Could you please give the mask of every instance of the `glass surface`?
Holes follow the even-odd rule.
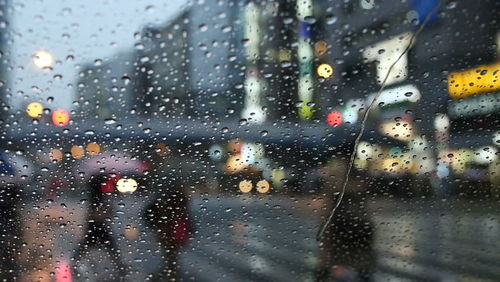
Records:
[[[500,2],[493,0],[463,1],[416,0],[203,0],[97,1],[1,0],[0,5],[0,88],[2,109],[0,119],[0,279],[7,281],[493,281],[500,279],[500,120]]]

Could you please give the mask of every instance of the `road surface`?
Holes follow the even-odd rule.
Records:
[[[181,281],[314,281],[315,269],[320,262],[320,248],[316,241],[315,236],[322,220],[320,213],[322,203],[312,197],[275,195],[221,195],[193,196],[190,207],[195,233],[181,253],[179,260]],[[500,276],[500,205],[495,200],[465,199],[455,201],[411,199],[390,199],[374,198],[366,201],[367,213],[373,222],[374,232],[373,248],[376,255],[375,281],[496,281]],[[21,212],[24,225],[22,254],[18,259],[25,260],[34,255],[33,259],[50,255],[65,260],[84,235],[83,225],[86,203],[76,199],[61,198],[50,202],[25,204]],[[135,249],[140,255],[134,253],[134,248],[122,253],[124,258],[132,262],[150,264],[143,269],[152,269],[159,264],[157,246],[153,240],[141,240],[140,247]],[[92,272],[107,271],[113,273],[113,265],[107,265],[105,257],[98,253],[86,259],[99,258],[97,262],[84,262],[93,269],[87,277],[95,277]],[[39,224],[44,221],[52,222],[49,229]],[[137,257],[147,257],[144,261],[138,262]],[[140,273],[132,277],[147,277]],[[26,252],[30,248],[37,251],[33,253]],[[20,266],[27,261],[18,261]],[[133,205],[125,201],[124,206]],[[20,276],[27,277],[27,272]]]

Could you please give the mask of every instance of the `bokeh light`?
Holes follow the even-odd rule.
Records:
[[[74,145],[73,145],[70,150],[72,157],[76,159],[80,159],[84,157],[85,153],[85,151],[83,147],[82,146]]]
[[[36,67],[43,69],[44,68],[48,68],[52,66],[53,64],[53,57],[51,53],[47,51],[42,51],[44,50],[40,51],[37,51],[33,57],[33,63],[34,63]]]
[[[222,159],[223,156],[225,152],[224,153],[224,149],[221,145],[217,144],[213,144],[215,145],[211,145],[209,149],[209,155],[212,160],[218,160]]]
[[[335,111],[333,111],[329,113],[327,117],[327,123],[331,126],[338,126],[342,124],[343,122],[343,116],[341,112]]]
[[[116,183],[116,187],[119,192],[124,193],[131,193],[136,191],[138,187],[138,184],[136,180],[131,178],[122,178]]]
[[[270,189],[270,183],[266,180],[261,180],[257,182],[256,187],[258,192],[264,194],[264,193],[268,193]]]
[[[43,105],[40,103],[36,102],[32,102],[27,106],[26,111],[29,116],[33,118],[36,118],[42,115],[43,111]]]
[[[240,153],[243,145],[244,143],[242,140],[238,139],[233,139],[228,142],[227,147],[228,152],[233,154]]]
[[[95,143],[89,143],[88,145],[87,143],[86,149],[87,153],[91,156],[95,156],[99,154],[101,152],[101,148],[99,144]]]
[[[70,114],[67,110],[61,109],[57,109],[52,115],[52,120],[55,126],[65,126],[69,124],[70,118]]]
[[[315,51],[315,55],[318,57],[321,57],[327,53],[328,49],[328,43],[324,40],[320,40],[316,42],[314,46]]]
[[[251,181],[245,180],[241,180],[243,181],[240,181],[238,186],[240,191],[243,193],[248,193],[253,189],[253,185]]]
[[[54,162],[58,162],[62,161],[63,157],[63,154],[61,150],[57,149],[52,149],[49,155],[51,161]]]
[[[232,174],[237,173],[243,170],[247,167],[247,163],[244,160],[240,154],[239,154],[229,157],[226,163],[226,171],[228,174]]]
[[[330,78],[334,73],[333,67],[330,65],[325,63],[318,66],[317,71],[318,76],[327,79],[325,78]]]
[[[409,141],[414,138],[413,126],[411,122],[405,121],[386,121],[381,124],[379,128],[382,133],[395,139],[403,141]]]

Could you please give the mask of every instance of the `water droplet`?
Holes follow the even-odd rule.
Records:
[[[449,9],[453,9],[457,7],[457,2],[455,1],[448,1],[450,2],[446,3],[446,8]]]
[[[306,16],[305,18],[304,16],[304,21],[308,23],[308,24],[312,24],[316,23],[316,18],[312,16]]]
[[[206,24],[203,24],[199,25],[199,30],[202,32],[204,32],[208,30],[208,25]]]
[[[326,18],[326,23],[330,25],[336,23],[337,21],[337,17],[333,15],[327,15]]]
[[[110,125],[116,123],[116,120],[114,119],[105,119],[105,124]]]

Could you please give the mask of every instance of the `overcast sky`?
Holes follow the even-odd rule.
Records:
[[[76,83],[80,65],[84,65],[99,59],[105,60],[118,53],[133,49],[136,40],[134,34],[140,31],[147,24],[159,25],[163,24],[183,9],[187,4],[188,0],[132,0],[67,0],[63,1],[51,0],[11,0],[11,8],[7,12],[11,42],[5,48],[13,69],[8,72],[7,83],[12,90],[13,96],[11,103],[14,108],[20,109],[30,102],[37,101],[43,103],[45,107],[54,108],[70,108],[73,102]],[[32,62],[33,56],[37,50],[47,50],[52,53],[56,62],[52,70],[39,70]],[[54,102],[47,102],[48,97],[54,97]]]

